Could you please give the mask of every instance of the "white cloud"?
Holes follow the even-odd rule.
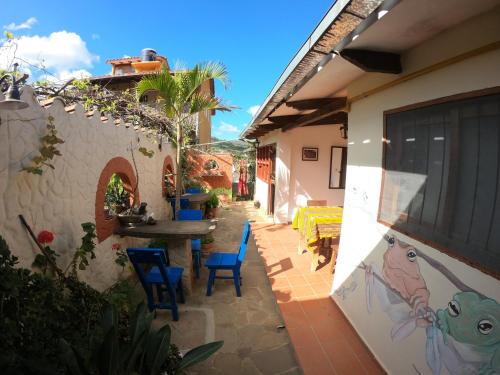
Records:
[[[231,124],[221,121],[220,125],[218,126],[218,130],[221,132],[227,132],[234,133],[239,132],[239,129],[235,126]]]
[[[255,116],[255,115],[258,111],[260,107],[259,105],[255,105],[250,107],[249,108],[247,111],[252,117]]]
[[[38,22],[36,18],[34,17],[30,17],[25,21],[19,24],[16,24],[13,22],[7,25],[4,25],[3,28],[10,31],[14,31],[24,29],[31,29],[33,25],[34,25]]]
[[[7,68],[12,61],[14,50],[16,57],[20,59],[19,62],[24,71],[27,67],[35,74],[42,74],[44,73],[29,65],[42,66],[61,80],[73,74],[89,74],[87,69],[92,68],[94,63],[99,60],[99,56],[92,54],[88,49],[85,42],[79,35],[73,32],[63,31],[58,31],[46,36],[35,35],[31,36],[21,36],[15,41],[17,48],[10,48],[11,53],[0,54],[0,68]],[[3,46],[5,46],[12,41],[4,41]],[[35,80],[40,77],[32,76],[30,78]]]
[[[96,33],[92,33],[91,35],[91,39],[93,40],[97,40],[100,39],[100,35]]]

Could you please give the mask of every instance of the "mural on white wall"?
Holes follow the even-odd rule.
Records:
[[[363,263],[358,266],[358,272],[364,272],[365,280],[366,307],[369,314],[375,307],[374,300],[378,300],[380,309],[394,322],[389,336],[395,342],[406,339],[418,330],[424,330],[426,339],[422,344],[429,370],[433,375],[448,373],[453,375],[472,374],[500,374],[500,303],[467,286],[444,265],[411,245],[406,243],[391,235],[384,235],[387,247],[381,260],[381,265],[375,262],[368,264]],[[429,302],[431,293],[418,265],[421,259],[429,264],[431,268],[448,279],[460,291],[449,297],[450,301],[445,306],[430,307]],[[359,275],[354,272],[349,282],[334,293],[344,299],[357,289]],[[421,372],[413,364],[413,370],[417,373]]]

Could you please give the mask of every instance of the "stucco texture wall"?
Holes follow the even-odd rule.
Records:
[[[259,140],[261,145],[276,143],[277,147],[276,164],[276,182],[274,222],[279,223],[285,223],[290,222],[297,207],[303,207],[307,205],[307,200],[327,200],[327,205],[343,205],[344,195],[344,189],[329,189],[330,152],[332,146],[346,146],[347,142],[341,136],[339,125],[297,128],[287,132],[275,131]],[[257,179],[256,186],[255,200],[260,201],[262,209],[267,209],[267,196],[268,192],[267,185],[264,181]],[[318,161],[302,161],[302,147],[318,147]]]
[[[191,170],[190,169],[189,177],[197,180],[210,189],[221,188],[232,189],[232,181],[233,159],[232,155],[228,153],[220,153],[208,154],[203,152],[199,152],[195,150],[191,150],[188,157]],[[207,170],[205,167],[206,163],[211,160],[216,161],[218,168],[211,170]]]
[[[29,267],[39,251],[18,219],[19,214],[23,215],[36,233],[44,229],[52,231],[55,235],[55,240],[51,247],[62,255],[57,261],[64,268],[81,242],[82,235],[81,222],[96,222],[96,211],[95,202],[101,172],[112,158],[124,159],[123,164],[133,165],[129,147],[133,143],[139,176],[139,190],[141,201],[148,202],[148,212],[154,212],[155,218],[160,219],[168,217],[170,208],[162,196],[162,170],[165,157],[175,155],[170,144],[163,144],[161,152],[156,144],[151,142],[146,133],[129,128],[122,124],[116,124],[111,120],[103,122],[98,114],[89,117],[78,104],[70,114],[66,111],[61,100],[56,99],[50,107],[43,108],[34,100],[31,88],[25,86],[21,98],[30,104],[29,108],[19,111],[0,111],[0,233],[10,246],[12,252],[19,257],[21,266]],[[110,246],[116,242],[121,243],[123,247],[141,245],[145,241],[122,238],[113,235],[96,245],[96,257],[87,270],[80,273],[80,278],[101,290],[117,280],[122,270],[114,261],[116,256]],[[22,166],[30,163],[30,158],[36,155],[40,146],[40,137],[46,134],[46,124],[49,116],[53,116],[58,135],[65,143],[57,146],[63,156],[56,156],[53,162],[55,169],[45,168],[42,176],[21,172]],[[147,158],[136,150],[140,145],[155,151],[153,158]]]
[[[400,246],[399,239],[443,265],[464,284],[494,301],[488,302],[490,315],[498,318],[500,295],[500,281],[454,258],[378,223],[377,219],[382,173],[383,111],[442,97],[500,85],[500,51],[496,50],[454,64],[353,103],[349,115],[349,140],[346,196],[339,252],[332,290],[334,298],[365,342],[390,374],[433,373],[452,374],[479,373],[481,366],[499,366],[500,341],[497,330],[491,345],[482,345],[479,337],[476,346],[458,342],[450,336],[445,344],[436,329],[412,318],[412,307],[391,297],[386,287],[374,275],[382,275],[382,269],[388,260],[390,245],[383,236],[396,237],[395,248]],[[410,70],[421,68],[439,60],[488,43],[500,34],[500,12],[496,12],[476,19],[423,44],[403,57],[404,66]],[[420,287],[410,295],[413,301],[418,297],[422,307],[429,307],[435,312],[446,309],[448,304],[460,290],[439,269],[419,257],[412,266],[415,274],[411,279],[402,265],[399,276],[407,281],[408,288],[420,283]],[[479,322],[481,307],[479,302],[462,305],[462,313],[469,317],[459,322],[464,332],[471,332],[471,340]],[[351,85],[349,95],[354,95],[392,79],[386,75],[368,75]],[[432,358],[433,348],[439,348],[440,355]],[[381,279],[390,280],[391,275],[387,274]]]

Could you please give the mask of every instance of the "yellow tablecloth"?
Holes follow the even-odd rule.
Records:
[[[304,237],[307,248],[310,251],[319,238],[330,238],[338,236],[340,229],[340,225],[342,222],[342,215],[343,211],[342,207],[324,206],[319,207],[306,207],[298,208],[294,216],[292,223],[292,229],[299,229],[300,237]],[[299,243],[299,251],[301,247],[301,243]]]

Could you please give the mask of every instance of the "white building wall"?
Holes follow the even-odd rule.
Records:
[[[52,248],[62,255],[58,261],[64,269],[82,240],[81,222],[95,222],[95,201],[98,182],[101,172],[109,160],[120,155],[134,165],[129,150],[131,142],[134,146],[139,176],[140,200],[148,203],[148,212],[154,212],[156,219],[166,218],[170,213],[170,206],[162,196],[162,172],[164,160],[168,154],[175,160],[175,154],[171,144],[164,144],[162,150],[148,139],[145,133],[121,125],[117,127],[112,120],[102,122],[98,113],[88,119],[81,105],[77,105],[74,113],[66,113],[62,101],[56,100],[47,110],[34,101],[31,88],[25,87],[21,98],[30,104],[29,108],[19,111],[0,111],[0,235],[7,241],[13,254],[20,258],[20,266],[29,268],[38,250],[19,220],[18,215],[23,214],[35,233],[46,229],[56,234]],[[96,246],[96,257],[87,270],[79,273],[80,277],[95,287],[102,289],[115,282],[121,273],[121,267],[115,264],[115,252],[110,247],[117,241],[124,247],[142,245],[145,241],[119,237],[113,235]],[[22,166],[30,163],[30,158],[38,154],[41,136],[46,135],[46,124],[49,116],[53,116],[58,135],[66,143],[56,146],[62,154],[53,159],[54,170],[45,167],[43,175],[39,176],[20,171]],[[136,150],[140,145],[155,152],[153,158],[147,158]]]
[[[327,200],[328,205],[343,205],[344,195],[344,189],[329,189],[330,152],[332,146],[346,146],[346,140],[342,138],[338,125],[298,128],[285,132],[275,131],[260,139],[261,146],[276,143],[277,152],[276,159],[276,185],[274,223],[286,223],[291,221],[296,208],[306,206],[308,200],[314,199]],[[268,185],[263,181],[257,178],[255,199],[261,203],[261,209],[267,210]],[[302,161],[302,147],[318,147],[318,161]]]
[[[442,97],[500,85],[500,50],[497,50],[468,59],[398,85],[354,103],[349,114],[349,138],[347,184],[340,246],[333,286],[333,297],[376,357],[390,374],[430,374],[427,342],[429,335],[425,328],[399,325],[396,316],[400,314],[408,314],[408,307],[383,301],[384,292],[370,283],[370,274],[361,269],[366,265],[380,275],[388,245],[383,236],[388,233],[415,247],[423,253],[446,266],[449,271],[465,284],[494,300],[492,314],[498,318],[500,295],[500,281],[437,250],[378,223],[377,219],[382,173],[383,111]],[[457,28],[443,33],[435,39],[425,43],[404,56],[403,65],[409,71],[424,67],[441,60],[492,42],[500,36],[500,13],[498,9]],[[459,291],[443,274],[422,259],[417,259],[421,275],[425,280],[429,293],[428,305],[434,312],[446,308],[448,303]],[[496,358],[498,366],[500,340],[489,348],[478,346],[473,349],[471,345],[457,344],[460,354],[464,358],[462,362],[448,353],[429,362],[442,365],[437,373],[448,374],[445,364],[446,360],[456,367],[456,373],[478,373],[477,368],[471,370],[467,367],[473,359],[477,360],[488,352],[490,358]],[[349,97],[395,78],[385,75],[368,74],[349,87]],[[471,321],[463,321],[464,329],[476,329],[478,315],[474,315],[472,310]],[[397,339],[406,331],[407,337]]]

